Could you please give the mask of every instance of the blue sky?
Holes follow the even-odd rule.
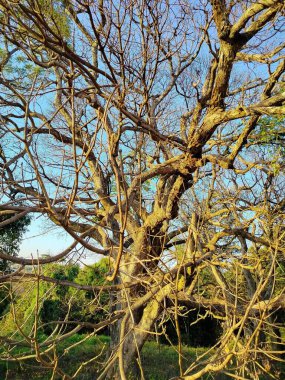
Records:
[[[55,255],[59,253],[63,250],[67,248],[73,241],[73,239],[59,227],[55,226],[51,226],[51,222],[47,223],[47,219],[41,216],[37,218],[33,219],[27,231],[24,235],[20,248],[19,256],[27,258],[33,258],[47,254],[51,255]],[[96,262],[101,259],[101,256],[96,254],[92,252],[87,252],[81,257],[80,262],[83,262],[87,264],[91,264]],[[68,257],[78,258],[78,255],[75,256],[71,255]],[[78,243],[78,247],[80,246]]]
[[[72,240],[64,233],[60,229],[56,227],[52,228],[47,228],[45,219],[43,217],[39,217],[39,218],[32,220],[31,224],[28,230],[24,235],[20,249],[20,255],[25,257],[29,257],[31,255],[37,255],[37,250],[40,257],[42,254],[56,254],[70,244]]]

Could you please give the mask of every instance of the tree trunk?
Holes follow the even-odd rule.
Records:
[[[137,371],[137,359],[146,340],[150,332],[152,332],[155,322],[159,317],[162,307],[162,302],[167,295],[172,291],[172,284],[168,284],[164,286],[158,286],[148,293],[141,297],[136,297],[133,301],[132,308],[128,310],[125,316],[120,323],[117,324],[112,331],[111,341],[112,353],[114,359],[108,368],[104,370],[99,379],[127,379],[128,374],[132,371]],[[180,286],[183,287],[182,281]],[[125,303],[125,299],[123,299],[123,303]],[[113,344],[118,341],[118,344]]]

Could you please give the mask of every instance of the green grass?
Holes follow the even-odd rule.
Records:
[[[74,374],[78,367],[79,363],[86,362],[90,359],[96,357],[96,359],[85,366],[76,377],[76,380],[96,380],[98,372],[104,362],[109,344],[111,338],[104,336],[90,337],[84,341],[85,336],[77,334],[67,339],[58,345],[57,354],[59,358],[59,367],[64,371],[70,375]],[[179,375],[178,358],[178,354],[174,347],[160,344],[153,341],[148,341],[145,344],[141,353],[141,359],[145,380],[166,380]],[[20,363],[0,361],[0,380],[32,380],[34,379],[47,380],[51,379],[52,372],[42,366],[33,359],[30,359]],[[183,357],[183,366],[185,370],[195,359],[207,350],[204,348],[183,347],[182,351]],[[128,375],[128,380],[137,380],[142,378],[139,373],[134,374],[130,372]],[[219,374],[215,376],[215,380],[222,380],[229,379],[227,376]],[[23,348],[18,348],[13,351],[14,355],[23,353]],[[202,380],[207,380],[214,379],[212,375],[205,375]],[[260,377],[260,380],[267,380],[268,377]],[[56,376],[55,379],[61,379],[61,376]],[[43,335],[41,338],[42,342],[45,338]]]
[[[86,341],[81,341],[86,336],[77,334],[67,339],[58,345],[59,367],[70,375],[74,373],[78,367],[78,363],[85,362],[94,357],[98,356],[97,359],[86,365],[75,379],[82,380],[94,380],[97,376],[97,371],[105,360],[110,338],[105,336],[89,337]],[[165,380],[170,378],[179,374],[178,361],[178,355],[174,348],[166,345],[160,345],[152,341],[150,341],[145,344],[141,354],[142,365],[144,369],[144,375],[146,380]],[[51,378],[51,371],[42,367],[33,358],[19,364],[14,362],[0,362],[0,379],[15,380],[27,380],[36,379],[47,380]],[[201,354],[205,350],[201,348],[197,349],[184,347],[183,352],[185,359],[185,368],[193,361],[197,354]],[[130,380],[135,380],[141,378],[140,374],[135,375],[129,372],[128,376]],[[14,355],[26,352],[23,348],[18,348],[13,351]],[[44,340],[43,336],[40,340]]]
[[[175,376],[179,375],[178,354],[174,347],[163,345],[159,345],[155,342],[147,342],[143,348],[141,355],[142,365],[144,369],[144,374],[146,379],[151,380],[161,380],[168,379]],[[197,356],[202,354],[206,350],[203,348],[199,348],[183,347],[182,351],[183,357],[183,366],[185,370],[188,367],[190,363],[194,361]]]
[[[109,338],[104,336],[96,337],[90,337],[86,340],[82,341],[86,336],[77,334],[58,344],[57,355],[59,358],[59,367],[70,375],[74,373],[77,370],[79,363],[85,362],[97,356],[101,353],[104,355],[109,344]],[[51,378],[51,371],[45,368],[34,359],[28,359],[20,363],[0,361],[0,379],[15,380],[26,380],[37,379],[46,380]],[[96,373],[96,368],[100,367],[100,363],[105,359],[101,356],[95,361],[85,367],[76,378],[80,380],[93,380]],[[24,352],[29,353],[28,351],[18,347],[12,351],[14,355],[21,354]],[[40,339],[43,340],[44,336]],[[51,357],[53,354],[51,351]]]

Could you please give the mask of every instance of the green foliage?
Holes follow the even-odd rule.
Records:
[[[51,334],[55,326],[50,322],[54,321],[58,321],[63,320],[64,316],[64,311],[62,307],[62,302],[58,299],[46,299],[44,301],[40,311],[40,318],[42,322],[44,325],[43,329],[44,333],[49,334],[47,335]]]
[[[93,292],[79,290],[59,284],[55,287],[49,283],[41,284],[42,290],[48,295],[43,302],[40,313],[41,320],[44,324],[43,328],[45,333],[49,334],[56,325],[51,321],[63,320],[68,313],[69,319],[75,321],[85,319],[83,320],[95,323],[103,319],[108,310],[109,298],[108,292],[102,292],[98,295]],[[99,262],[91,266],[87,266],[82,269],[77,265],[73,264],[55,264],[47,265],[44,271],[45,275],[60,280],[68,281],[86,285],[101,285],[105,283],[105,276],[108,271],[108,260],[104,259]],[[96,298],[96,303],[92,302]]]
[[[19,250],[19,246],[21,242],[23,235],[26,231],[31,221],[30,217],[26,215],[16,221],[5,226],[0,229],[0,249],[2,252],[11,256],[16,256]],[[0,271],[6,271],[9,267],[9,263],[5,260],[0,260]],[[0,215],[0,223],[12,217],[11,215]]]
[[[67,16],[64,11],[65,6],[64,1],[43,0],[39,0],[38,3],[40,11],[45,18],[49,26],[55,34],[61,35],[62,37],[69,38],[70,34],[70,29],[69,22]]]
[[[109,310],[110,295],[108,291],[102,291],[98,294],[94,294],[91,290],[86,292],[80,292],[80,296],[83,297],[82,302],[85,305],[89,305],[87,308],[85,318],[91,322],[96,323],[104,319],[106,316]],[[106,275],[109,271],[109,259],[104,258],[97,263],[91,266],[87,266],[82,269],[79,273],[76,280],[77,283],[87,285],[105,285],[109,283],[106,280]],[[96,303],[92,301],[96,299]]]
[[[5,331],[5,335],[9,336],[17,331],[19,325],[21,329],[25,334],[30,335],[33,330],[35,309],[36,303],[36,290],[34,284],[28,283],[24,283],[14,291],[13,298],[9,298],[9,304],[6,308],[6,314],[2,319],[0,323],[0,330]]]
[[[54,286],[49,283],[41,283],[40,286],[44,295],[44,299],[40,311],[40,318],[43,324],[43,329],[44,333],[49,334],[52,332],[56,325],[56,324],[50,322],[64,320],[65,316],[69,313],[72,319],[76,319],[77,314],[82,310],[83,306],[78,298],[79,297],[74,297],[75,293],[74,289],[61,285]],[[60,264],[56,263],[52,264],[46,265],[44,269],[44,274],[47,276],[58,280],[74,282],[80,270],[79,266],[74,264]]]
[[[70,264],[60,264],[56,263],[54,264],[50,264],[45,266],[44,273],[45,275],[53,278],[58,280],[69,281],[74,281],[78,274],[80,269],[78,265]],[[63,300],[67,295],[69,293],[69,289],[67,286],[59,285],[55,289],[53,297],[56,298]],[[42,285],[45,290],[46,290],[50,288],[50,284],[44,284]]]
[[[285,120],[284,116],[263,116],[259,122],[259,139],[261,143],[267,146],[272,160],[271,165],[275,175],[279,172],[280,165],[279,162],[280,159],[284,159],[285,155]]]
[[[66,286],[60,284],[56,285],[42,281],[37,288],[34,283],[27,282],[23,282],[20,289],[19,287],[15,293],[13,304],[13,308],[17,317],[18,325],[21,325],[24,332],[28,334],[31,333],[35,319],[36,301],[38,297],[39,303],[39,313],[41,325],[41,330],[46,334],[50,334],[56,326],[56,321],[63,321],[67,315],[71,321],[78,321],[82,320],[94,323],[98,322],[104,318],[109,309],[109,294],[106,290],[99,293],[89,292]],[[43,275],[62,281],[68,281],[86,285],[101,285],[105,283],[105,276],[108,271],[108,260],[103,259],[102,261],[91,266],[81,269],[77,264],[48,264],[44,266]],[[17,329],[14,320],[11,306],[10,310],[0,323],[0,328],[10,334]],[[9,298],[0,307],[0,313],[9,306]],[[72,325],[67,325],[64,330],[72,328]],[[3,299],[7,296],[5,292]]]
[[[105,283],[105,277],[109,270],[109,260],[105,258],[103,258],[103,259],[93,265],[89,266],[85,266],[78,274],[77,278],[77,282],[80,284],[93,285],[101,285]]]
[[[283,137],[284,140],[285,131],[284,130],[284,116],[263,116],[259,122],[259,130],[261,141],[268,143],[276,141],[280,141]]]

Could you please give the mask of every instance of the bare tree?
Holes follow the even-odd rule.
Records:
[[[21,0],[16,2],[0,0],[1,65],[0,94],[1,118],[1,214],[13,214],[13,221],[27,214],[44,215],[75,239],[70,247],[54,256],[40,259],[12,257],[0,251],[0,258],[21,264],[21,270],[9,277],[14,281],[25,280],[24,267],[29,264],[38,265],[67,258],[78,248],[108,257],[110,261],[109,285],[112,295],[112,308],[105,324],[111,326],[112,343],[110,355],[99,377],[127,378],[130,364],[139,354],[144,343],[162,314],[168,313],[177,319],[183,305],[202,306],[224,321],[221,343],[185,370],[179,345],[180,379],[199,379],[204,373],[225,371],[247,377],[250,372],[257,378],[259,370],[267,371],[260,357],[279,358],[280,349],[272,349],[267,341],[276,333],[273,311],[284,306],[284,288],[277,287],[276,272],[280,260],[284,260],[284,215],[282,147],[273,154],[268,147],[282,144],[284,133],[282,122],[285,113],[284,70],[284,2],[279,0],[239,1],[79,1]],[[24,337],[43,366],[53,367],[60,376],[73,378],[57,367],[56,362],[37,341],[36,329],[40,326],[36,318],[33,335]],[[215,286],[204,298],[199,286],[205,267],[209,269]],[[34,281],[53,281],[42,275],[39,268]],[[281,126],[273,132],[268,120],[275,120]],[[177,256],[177,245],[183,246],[183,253]],[[264,133],[275,137],[265,141]],[[252,275],[261,267],[258,276]]]

